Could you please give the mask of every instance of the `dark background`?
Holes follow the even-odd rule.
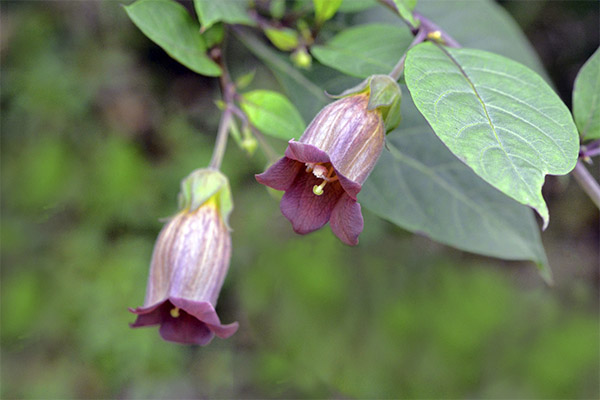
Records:
[[[0,3],[2,228],[1,235],[1,398],[359,397],[599,398],[598,212],[572,179],[551,177],[543,189],[553,220],[542,236],[557,285],[547,288],[530,263],[501,261],[457,251],[404,231],[365,212],[365,229],[358,248],[343,246],[327,228],[305,237],[296,236],[278,210],[278,203],[253,178],[267,163],[260,153],[251,159],[230,142],[223,169],[231,180],[236,208],[232,217],[234,252],[230,271],[218,305],[223,322],[240,321],[239,333],[225,341],[216,339],[206,348],[185,347],[161,341],[156,328],[132,330],[127,325],[135,319],[126,309],[142,304],[153,243],[162,224],[157,219],[174,214],[180,178],[209,162],[219,114],[214,102],[219,96],[216,82],[187,71],[136,30],[117,1],[4,1]],[[533,43],[561,97],[570,107],[573,82],[579,68],[599,45],[599,6],[597,1],[502,1]],[[254,58],[230,58],[233,70],[257,66],[256,86],[277,87],[272,77]]]

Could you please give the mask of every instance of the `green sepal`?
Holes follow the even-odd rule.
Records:
[[[186,210],[189,212],[194,212],[213,197],[215,198],[218,206],[219,212],[229,230],[229,217],[233,209],[233,202],[230,187],[227,177],[218,170],[204,168],[206,169],[198,169],[194,171],[181,181],[181,189],[179,195],[179,206],[180,210]]]
[[[338,95],[327,95],[333,98],[340,98],[366,92],[370,92],[369,99],[368,110],[380,109],[386,128],[386,133],[390,132],[398,126],[401,121],[400,105],[401,103],[401,89],[395,80],[387,75],[372,75],[367,78],[356,86],[346,90]]]
[[[383,118],[387,134],[397,127],[401,121],[400,105],[401,103],[401,89],[394,79],[387,75],[374,75],[369,78],[370,95],[369,99],[368,110],[380,109]]]

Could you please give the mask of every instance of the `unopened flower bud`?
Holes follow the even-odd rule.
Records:
[[[144,305],[131,311],[137,315],[137,320],[130,326],[137,327],[160,325],[160,334],[165,340],[179,343],[205,345],[216,335],[224,339],[234,334],[238,327],[237,322],[227,325],[222,325],[215,310],[217,299],[229,267],[231,252],[231,239],[227,221],[232,208],[228,179],[218,171],[205,169],[195,171],[183,181],[180,196],[180,212],[168,221],[160,233],[154,248]]]

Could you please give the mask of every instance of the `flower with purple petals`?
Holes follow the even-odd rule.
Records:
[[[163,227],[156,242],[153,253],[144,306],[129,310],[137,315],[137,320],[130,326],[137,327],[160,325],[159,333],[164,340],[186,344],[207,345],[215,335],[221,338],[227,338],[234,334],[238,327],[237,322],[226,325],[222,325],[214,308],[229,267],[231,252],[231,239],[227,221],[232,205],[227,178],[219,172],[212,170],[197,170],[182,182],[182,190],[180,197],[182,210]]]
[[[285,156],[261,174],[255,175],[258,182],[275,189],[286,191],[279,206],[283,214],[292,224],[294,231],[300,234],[307,234],[324,226],[328,221],[335,235],[348,245],[356,245],[363,226],[363,219],[360,205],[357,201],[357,196],[379,157],[383,147],[385,132],[382,113],[379,108],[369,109],[370,95],[368,91],[362,92],[340,99],[322,109],[316,116],[298,141],[290,140]]]

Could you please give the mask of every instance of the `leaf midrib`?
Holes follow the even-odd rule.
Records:
[[[472,89],[476,97],[480,103],[497,142],[505,155],[515,173],[524,184],[526,189],[533,198],[537,196],[532,192],[530,187],[514,164],[509,154],[505,148],[497,133],[494,125],[488,112],[487,107],[478,92],[473,82],[455,58],[442,46],[436,43],[436,47],[442,51],[457,68]]]

